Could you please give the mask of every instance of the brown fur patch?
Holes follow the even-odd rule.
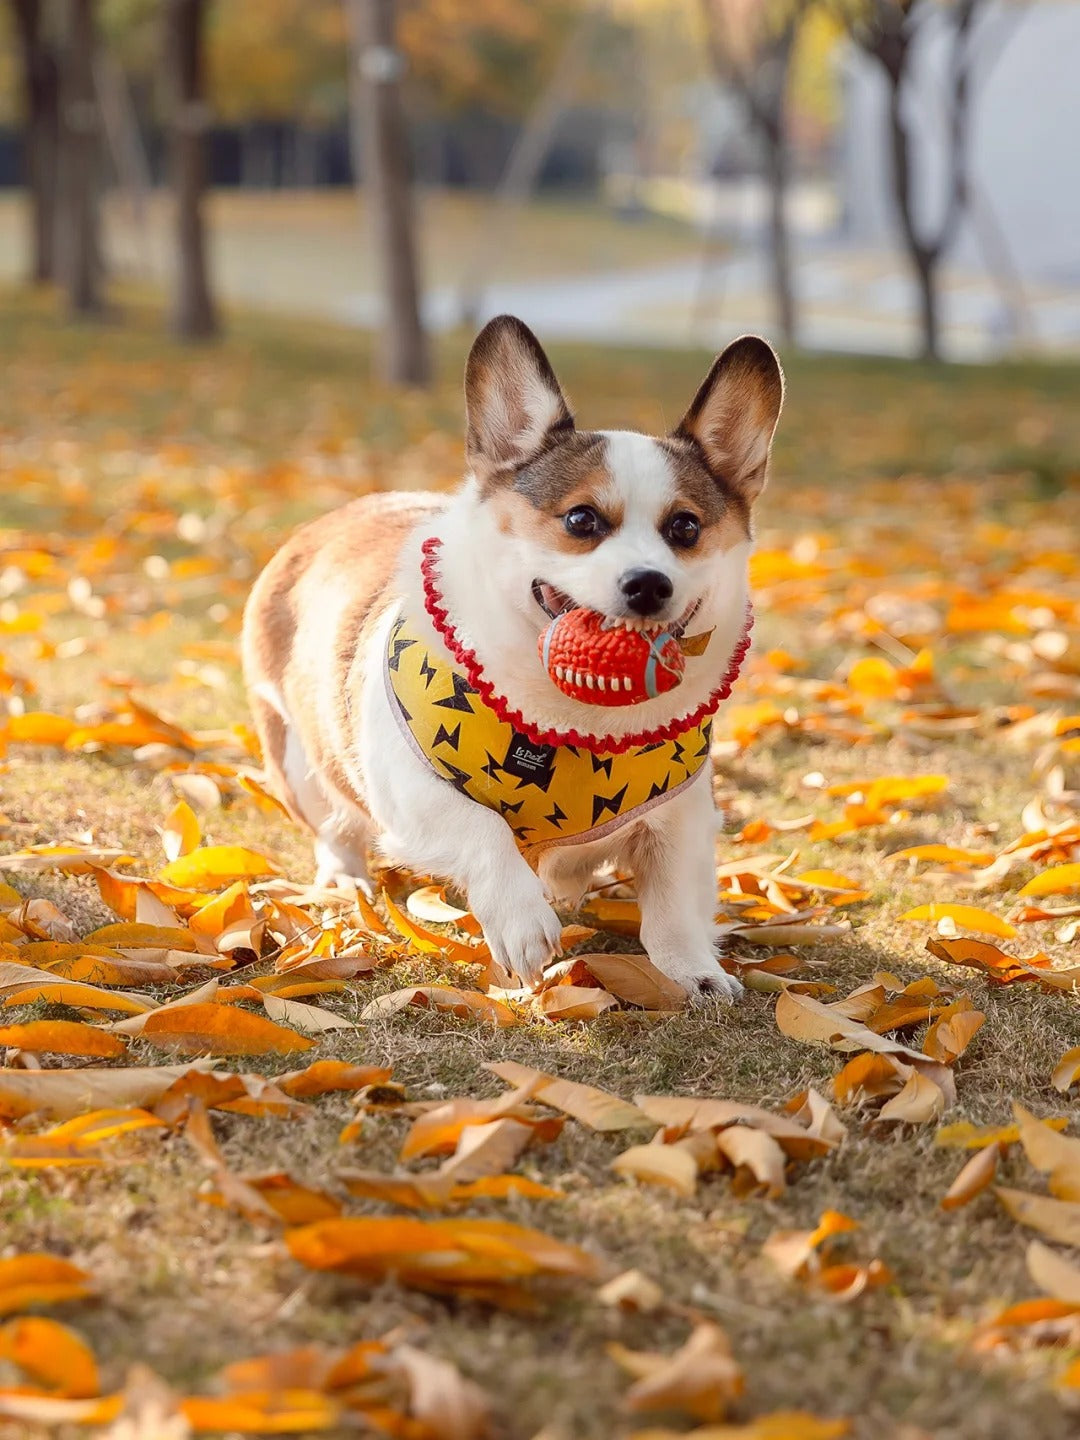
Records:
[[[255,691],[257,686],[271,687],[281,696],[309,762],[348,800],[362,809],[363,797],[355,794],[340,759],[349,753],[353,731],[348,707],[368,634],[384,608],[403,542],[419,522],[445,505],[446,496],[410,493],[366,496],[307,525],[292,536],[260,575],[246,605],[242,645],[244,670],[268,775],[274,788],[299,822],[310,825],[284,780],[285,727],[271,705]],[[331,707],[313,704],[313,696],[333,695]]]
[[[677,495],[663,518],[662,524],[680,512],[692,513],[701,523],[701,538],[690,554],[723,552],[751,537],[750,505],[739,492],[709,470],[695,441],[676,435],[656,441],[666,453],[672,469]]]

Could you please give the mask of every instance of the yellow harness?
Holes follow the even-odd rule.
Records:
[[[432,652],[405,618],[399,618],[390,629],[385,664],[386,688],[404,735],[415,753],[462,794],[502,815],[510,826],[520,849],[528,856],[552,845],[584,843],[605,836],[678,793],[698,776],[709,757],[711,721],[708,717],[678,736],[607,755],[569,744],[537,744],[494,713],[465,675]]]

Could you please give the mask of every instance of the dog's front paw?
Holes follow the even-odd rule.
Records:
[[[712,1000],[730,1004],[738,1000],[744,992],[744,987],[738,979],[724,970],[711,950],[696,957],[686,953],[649,954],[652,964],[685,990],[692,1004],[702,1004]]]
[[[561,953],[561,920],[546,901],[538,885],[535,892],[522,893],[512,889],[487,903],[472,901],[473,912],[480,921],[493,960],[520,979],[522,985],[536,985],[541,978],[544,968],[553,957]]]

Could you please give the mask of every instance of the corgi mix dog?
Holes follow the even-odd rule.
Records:
[[[763,487],[783,395],[783,374],[771,346],[754,336],[737,339],[718,357],[678,427],[668,436],[578,429],[546,354],[525,324],[505,315],[489,322],[473,344],[465,374],[468,476],[455,494],[388,493],[361,498],[301,529],[275,556],[252,589],[243,624],[243,667],[270,781],[292,816],[314,833],[318,884],[368,883],[367,850],[374,843],[388,861],[447,882],[465,895],[496,961],[530,985],[560,950],[561,922],[553,906],[575,908],[606,861],[632,873],[641,907],[641,940],[653,964],[690,994],[735,999],[742,987],[721,968],[714,946],[716,824],[709,761],[709,718],[728,691],[748,643],[748,576],[752,506]],[[637,703],[596,705],[563,693],[545,669],[537,641],[555,615],[580,605],[622,624],[678,638],[687,656],[681,684]]]

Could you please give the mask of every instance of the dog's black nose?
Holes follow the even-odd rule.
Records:
[[[620,587],[629,609],[641,616],[656,615],[673,595],[673,584],[665,574],[657,570],[646,568],[638,568],[627,572],[621,577]]]

